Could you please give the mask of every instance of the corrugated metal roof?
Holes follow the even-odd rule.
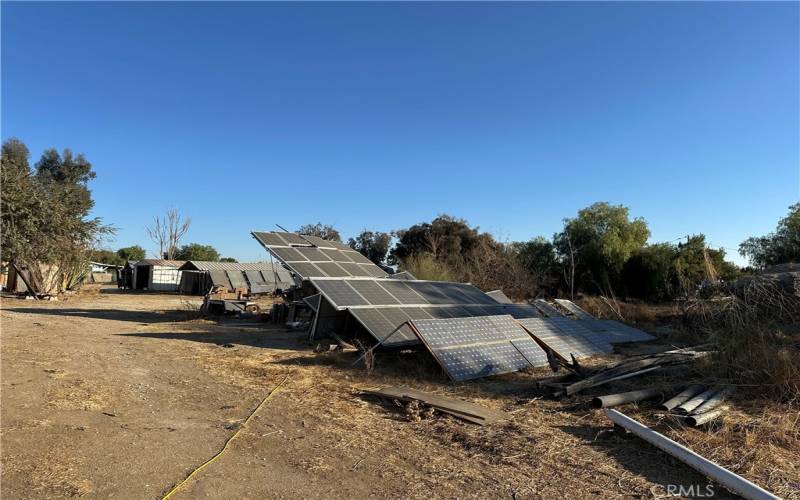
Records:
[[[146,259],[135,262],[135,265],[138,266],[149,265],[156,266],[173,267],[177,268],[180,267],[186,263],[186,261],[173,260],[157,259]]]
[[[220,270],[226,271],[230,270],[235,271],[268,271],[272,272],[273,270],[284,269],[276,262],[274,269],[272,263],[268,262],[247,263],[229,262],[201,261],[188,261],[181,266],[181,270],[197,270],[201,271]]]

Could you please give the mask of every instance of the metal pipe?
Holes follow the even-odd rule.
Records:
[[[616,424],[630,431],[635,435],[685,463],[696,470],[721,484],[731,491],[749,500],[778,500],[779,498],[761,487],[707,459],[661,434],[613,409],[606,409],[604,414]]]
[[[699,406],[694,409],[691,413],[694,415],[698,415],[704,413],[713,409],[721,404],[724,400],[726,396],[732,392],[732,388],[728,387],[716,391],[716,393]]]
[[[716,419],[729,410],[729,406],[722,406],[712,411],[708,411],[701,414],[695,414],[688,416],[685,420],[686,424],[692,427],[699,426]]]
[[[717,392],[717,389],[712,388],[706,390],[682,404],[677,407],[676,411],[686,414],[692,413],[693,410],[702,404]]]
[[[658,409],[668,411],[688,401],[688,400],[702,392],[704,388],[702,385],[691,385],[677,395],[660,405]]]
[[[659,396],[662,392],[657,389],[650,388],[641,390],[627,392],[596,397],[591,401],[594,408],[606,408],[616,406],[621,404],[643,400]]]

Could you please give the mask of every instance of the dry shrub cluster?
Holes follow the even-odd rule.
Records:
[[[505,245],[487,241],[482,241],[465,254],[438,259],[431,253],[414,254],[403,260],[402,268],[412,273],[417,279],[443,281],[468,282],[483,290],[501,289],[511,298],[521,300],[535,296],[538,289],[538,281],[525,267],[513,250]]]
[[[758,385],[761,391],[786,402],[800,403],[800,320],[800,297],[788,293],[773,282],[766,280],[752,280],[745,286],[730,289],[723,297],[695,302],[691,316],[693,325],[717,342],[719,349],[718,367],[721,376],[728,377],[740,383]]]

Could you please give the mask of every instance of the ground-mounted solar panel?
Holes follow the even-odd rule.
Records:
[[[573,302],[567,299],[555,299],[556,303],[577,317],[581,319],[595,319],[593,316],[581,308]]]
[[[306,259],[306,260],[314,262],[328,262],[334,260],[324,252],[318,248],[314,247],[297,247],[293,249]]]
[[[590,330],[579,328],[573,328],[568,325],[559,325],[558,318],[527,318],[518,320],[533,336],[563,359],[568,360],[573,356],[577,359],[611,352],[614,348],[609,344],[597,339]],[[569,321],[573,321],[565,317]]]
[[[309,260],[303,256],[303,255],[297,248],[289,247],[276,247],[271,249],[271,252],[275,254],[275,256],[285,262],[305,262]]]
[[[337,264],[347,272],[348,272],[350,277],[375,277],[370,271],[360,264],[349,262],[338,262]]]
[[[307,238],[295,233],[285,232],[274,232],[277,234],[285,241],[291,245],[309,245],[311,244]]]
[[[343,309],[352,306],[365,306],[370,304],[350,286],[346,280],[315,280],[314,285],[334,307]]]
[[[329,241],[313,236],[302,236],[294,233],[278,232],[252,232],[253,236],[273,255],[295,274],[301,280],[324,277],[385,277],[387,273],[358,252],[340,242]],[[301,265],[304,263],[316,264],[313,266]],[[330,263],[337,263],[332,267]]]
[[[342,251],[344,255],[354,262],[363,264],[367,264],[376,265],[362,254],[360,252],[350,249]]]
[[[318,262],[314,265],[330,277],[346,277],[350,276],[348,272],[335,262]]]
[[[305,235],[303,238],[307,244],[311,244],[319,248],[333,249],[337,248],[336,243],[335,242],[311,235]]]
[[[389,278],[399,280],[416,280],[416,277],[414,275],[407,271],[402,271],[386,276]]]
[[[388,274],[384,270],[372,263],[366,264],[361,263],[358,264],[367,275],[378,278],[383,278]]]
[[[506,304],[501,306],[505,314],[510,314],[516,318],[533,318],[542,317],[542,314],[535,307],[531,305],[521,304]]]
[[[415,320],[411,322],[413,329],[440,364],[451,379],[460,381],[517,371],[535,366],[542,366],[547,364],[546,354],[521,327],[509,316],[476,317],[422,320]]]
[[[329,260],[335,261],[341,264],[346,262],[350,263],[354,261],[349,257],[348,252],[343,252],[336,249],[319,249],[323,254],[328,257]]]
[[[485,293],[494,300],[499,303],[509,304],[513,304],[513,302],[510,298],[506,296],[502,290],[496,290],[490,291]]]
[[[438,284],[434,282],[420,281],[407,281],[406,284],[432,304],[449,304],[458,303],[453,298],[449,297],[444,290],[442,290]]]
[[[294,262],[291,267],[293,271],[297,273],[300,277],[311,276],[327,276],[323,271],[314,264],[309,262]]]
[[[614,320],[593,320],[604,327],[602,331],[605,335],[606,340],[611,343],[637,342],[654,340],[655,337],[643,331]],[[582,323],[587,320],[579,320]]]
[[[352,309],[350,312],[362,326],[384,346],[389,347],[396,347],[404,345],[410,345],[418,343],[417,338],[407,323],[410,319],[408,316],[404,315],[400,309],[371,309],[363,308],[361,309]]]
[[[532,305],[538,309],[545,317],[559,317],[564,315],[552,305],[543,299],[537,299],[532,302]]]
[[[409,318],[414,319],[429,319],[434,318],[422,307],[403,307],[402,310]]]
[[[563,332],[575,338],[582,338],[590,345],[586,347],[598,353],[609,353],[613,352],[613,346],[606,339],[605,335],[601,332],[596,332],[587,328],[578,321],[567,317],[549,318],[549,320],[554,324]]]
[[[378,282],[384,289],[395,297],[401,304],[428,304],[427,300],[417,293],[403,281],[382,280]]]
[[[373,280],[351,280],[349,284],[353,288],[372,305],[401,305],[400,301],[397,299],[379,284]]]

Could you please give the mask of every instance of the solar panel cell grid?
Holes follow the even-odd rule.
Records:
[[[403,281],[382,281],[378,284],[394,296],[401,304],[425,304],[428,302],[414,291]]]
[[[253,232],[254,236],[264,245],[272,245],[281,246],[289,244],[278,235],[274,233],[266,232]]]
[[[352,262],[352,259],[349,258],[347,252],[342,252],[338,250],[328,249],[320,249],[321,252],[331,260],[341,263],[346,262]]]
[[[287,248],[277,247],[270,250],[272,252],[279,258],[285,262],[304,262],[308,260],[295,248]]]
[[[319,262],[314,264],[330,277],[347,277],[351,275],[348,272],[336,263],[334,262]]]
[[[462,381],[516,371],[531,366],[528,362],[512,344],[508,343],[477,347],[459,347],[438,352],[437,357],[445,370],[453,380]]]
[[[382,278],[386,276],[386,272],[379,267],[373,264],[358,264],[367,275],[378,278]]]
[[[319,262],[325,262],[334,260],[325,253],[320,250],[320,249],[312,247],[297,247],[295,250],[299,253],[306,259],[310,261]]]
[[[292,245],[309,245],[310,243],[305,239],[301,236],[295,233],[283,232],[274,232],[274,234],[278,234],[283,240]]]
[[[348,249],[341,252],[343,254],[351,260],[356,263],[369,264],[374,266],[375,264],[366,257],[359,252]]]
[[[292,264],[292,269],[296,272],[302,277],[309,276],[325,276],[325,273],[314,264],[307,262],[296,262]]]
[[[399,304],[401,303],[376,282],[371,280],[354,280],[349,284],[357,291],[372,305],[390,305]]]
[[[320,280],[315,282],[315,286],[332,302],[338,306],[348,306],[369,305],[356,291],[352,289],[346,281],[334,280]]]

